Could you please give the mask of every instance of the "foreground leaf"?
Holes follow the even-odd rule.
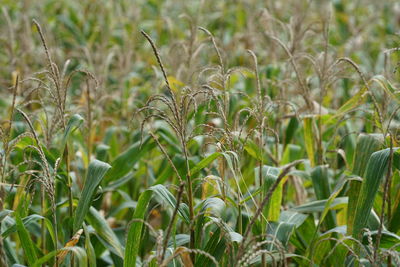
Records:
[[[19,238],[21,242],[21,245],[24,251],[25,255],[26,258],[29,265],[33,265],[37,259],[37,257],[36,250],[28,231],[26,229],[19,215],[16,215],[15,222],[16,220],[16,226]]]
[[[385,149],[373,153],[370,158],[368,162],[365,177],[362,183],[360,194],[357,205],[354,222],[353,229],[353,237],[357,238],[361,238],[360,234],[361,234],[363,228],[366,227],[376,194],[379,188],[379,186],[387,170],[389,160],[390,156],[390,149]]]
[[[111,167],[110,165],[104,162],[98,160],[94,160],[89,164],[88,171],[83,190],[79,200],[77,208],[75,214],[73,226],[74,232],[75,232],[81,227],[85,217],[90,207],[94,197],[94,195],[101,181],[106,173]]]

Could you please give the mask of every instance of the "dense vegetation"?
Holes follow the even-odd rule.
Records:
[[[0,221],[0,266],[259,266],[400,266],[400,151],[399,124],[399,46],[400,6],[396,1],[352,0],[317,1],[257,0],[213,1],[180,0],[94,1],[49,0],[25,1],[0,0],[2,11],[0,18]]]

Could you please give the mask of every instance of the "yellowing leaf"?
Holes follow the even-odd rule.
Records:
[[[81,229],[76,232],[76,233],[64,246],[64,248],[72,247],[75,246],[78,242],[83,232],[83,229]],[[57,260],[59,264],[63,262],[63,261],[70,251],[68,250],[61,250],[57,255]]]
[[[315,165],[315,152],[314,147],[313,128],[313,120],[311,117],[307,117],[305,118],[304,119],[304,140],[306,149],[310,162],[311,166],[314,167]]]
[[[185,85],[184,83],[177,79],[173,76],[168,76],[168,81],[170,84],[170,88],[171,86],[172,91],[177,92],[178,92],[180,88],[184,87]]]
[[[212,195],[215,195],[220,193],[219,190],[218,180],[220,180],[222,179],[218,177],[213,175],[210,175],[204,178],[204,182],[202,185],[202,199],[204,199]]]
[[[178,247],[175,251],[176,256],[177,255],[180,255],[182,261],[185,267],[192,267],[194,266],[190,257],[190,253],[188,252],[186,248],[182,247]]]

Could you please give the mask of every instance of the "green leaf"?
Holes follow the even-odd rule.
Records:
[[[307,213],[322,212],[325,210],[326,204],[329,200],[317,200],[319,201],[314,201],[295,207],[290,210],[303,213]],[[333,200],[329,206],[329,209],[340,209],[346,207],[348,202],[348,197],[338,197]]]
[[[273,247],[278,248],[276,241],[278,240],[279,242],[285,246],[287,246],[288,243],[291,235],[292,234],[296,224],[284,222],[273,222],[271,223],[270,223],[268,228],[268,232],[267,232],[270,236],[271,237],[267,238],[273,242],[268,246],[270,251],[271,250],[275,249]]]
[[[202,201],[199,205],[201,208],[199,212],[201,213],[205,213],[207,211],[211,211],[215,214],[220,213],[221,211],[225,206],[225,202],[219,198],[213,197],[209,198],[208,198]],[[196,209],[198,208],[197,206]]]
[[[44,220],[45,224],[46,227],[49,232],[51,239],[52,237],[53,244],[55,244],[55,237],[54,230],[52,222],[48,219],[42,216],[36,214],[32,214],[22,219],[22,224],[23,222],[24,227],[26,227],[34,223],[39,220]],[[2,233],[2,237],[5,238],[9,236],[12,233],[18,230],[17,229],[16,223],[14,223]]]
[[[354,109],[362,104],[366,98],[367,94],[367,87],[365,86],[360,90],[352,97],[337,110],[335,116],[332,118],[336,118],[344,115],[350,111]]]
[[[356,152],[355,150],[353,161],[353,173],[358,176],[363,177],[366,168],[368,163],[369,158],[371,157],[372,153],[377,151],[381,147],[382,139],[382,135],[372,134],[360,134],[357,139]],[[359,196],[360,196],[361,184],[362,180],[352,179],[350,183],[349,189],[347,193],[349,200],[347,212],[347,227],[348,235],[352,235],[356,209]]]
[[[10,210],[3,210],[1,211],[0,212],[0,223],[2,222],[4,218],[5,218],[14,211]]]
[[[254,158],[259,161],[262,161],[263,159],[262,151],[257,144],[253,141],[249,139],[246,143],[246,144],[244,148],[248,154]]]
[[[369,82],[376,82],[386,93],[390,95],[393,100],[397,101],[397,103],[400,103],[400,95],[398,89],[393,86],[387,78],[386,78],[382,75],[376,75],[372,77]]]
[[[81,126],[84,121],[83,117],[78,114],[74,114],[69,120],[63,136],[60,152],[60,155],[63,155],[66,144],[67,144],[68,138],[72,132],[73,132]]]
[[[81,226],[94,198],[94,195],[101,181],[106,173],[111,167],[110,165],[104,162],[98,160],[94,160],[89,164],[84,186],[81,194],[75,214],[73,225],[73,232],[76,232]]]
[[[226,242],[224,237],[221,233],[221,229],[218,227],[217,229],[211,236],[203,250],[213,256],[217,261],[217,262],[220,260],[224,253],[226,246]],[[213,262],[209,258],[204,255],[199,255],[196,260],[196,265],[201,266],[214,266]]]
[[[397,191],[396,198],[395,196],[394,204],[392,210],[392,217],[389,224],[389,230],[394,232],[398,232],[400,228],[400,191]]]
[[[287,210],[281,213],[279,220],[279,222],[283,222],[290,223],[294,224],[296,227],[300,227],[307,218],[309,216],[301,213],[300,213]]]
[[[42,266],[47,262],[53,258],[57,255],[57,251],[53,251],[49,253],[48,253],[42,257],[36,260],[34,264],[33,263],[33,267],[38,267]]]
[[[155,142],[150,142],[150,136],[143,139],[143,143],[137,142],[135,143],[124,152],[117,157],[111,164],[112,166],[111,170],[107,174],[105,180],[108,182],[118,179],[124,176],[130,172],[137,161],[141,159],[143,155],[155,146]]]
[[[180,246],[187,244],[189,244],[190,240],[190,235],[186,234],[178,234],[174,237],[171,237],[168,242],[168,247],[174,247],[175,244],[177,247]]]
[[[124,250],[119,240],[104,218],[94,207],[90,207],[89,211],[87,215],[87,221],[94,229],[97,236],[103,240],[104,240],[107,245],[108,249],[109,249],[114,253],[122,258],[124,254]]]
[[[158,184],[149,188],[149,190],[152,190],[160,199],[160,200],[169,205],[174,209],[176,208],[176,204],[177,202],[175,198],[163,185],[159,184]],[[183,203],[181,203],[179,208],[178,209],[178,214],[184,219],[187,224],[190,224],[189,213],[187,206]]]
[[[222,155],[222,153],[216,152],[215,152],[203,159],[192,168],[191,169],[190,171],[191,175],[194,175],[207,166],[211,163],[216,159]]]
[[[71,251],[74,255],[74,258],[77,259],[79,267],[87,267],[87,256],[86,252],[83,248],[74,246],[75,247],[70,247],[66,248],[66,249]]]
[[[328,168],[325,166],[317,166],[312,170],[311,175],[313,186],[317,200],[321,200],[330,198],[331,192],[330,184],[329,183]],[[329,211],[329,213],[325,224],[326,224],[327,229],[330,229],[335,227],[336,226],[336,222],[335,215],[332,211]],[[325,204],[329,206],[330,205],[329,201]]]
[[[152,195],[152,190],[145,190],[140,196],[132,219],[134,220],[129,228],[128,233],[126,244],[124,262],[124,267],[129,267],[136,266],[136,261],[140,245],[140,241],[142,232],[143,223],[142,221],[147,210],[148,205]]]
[[[399,248],[400,240],[400,236],[397,235],[391,232],[384,230],[383,229],[380,244],[380,248],[390,249],[395,250],[398,252],[400,252],[400,246]],[[378,231],[371,231],[370,234],[372,238],[374,243],[376,242],[376,237],[378,233]],[[365,232],[363,239],[368,242],[366,239],[368,238],[368,236]]]
[[[282,165],[289,164],[289,163],[302,158],[302,153],[304,153],[304,152],[300,146],[291,144],[288,144],[285,149],[282,159],[280,163]]]
[[[13,245],[10,244],[10,240],[6,239],[3,240],[4,249],[7,259],[9,263],[10,264],[14,264],[18,262],[18,258],[16,252]]]
[[[365,171],[369,160],[372,154],[377,151],[381,147],[383,142],[383,138],[381,134],[359,134],[357,141],[356,151],[354,155],[353,166],[353,173],[358,176],[363,177]]]
[[[268,203],[265,207],[263,213],[265,217],[272,221],[278,221],[280,214],[280,210],[282,199],[282,193],[283,185],[284,181],[282,181],[273,193]],[[280,168],[273,167],[264,165],[262,168],[262,174],[264,186],[263,185],[264,191],[263,193],[264,195],[275,182],[281,170]],[[259,167],[255,167],[255,178],[258,182],[260,174]]]
[[[136,266],[138,253],[139,251],[143,225],[144,216],[147,210],[147,208],[152,196],[153,190],[147,190],[142,192],[138,200],[135,211],[132,218],[133,221],[128,231],[128,236],[127,236],[125,252],[124,257],[124,267]],[[187,213],[181,210],[184,210],[180,208],[178,213]],[[158,179],[154,186],[158,185]],[[160,189],[161,193],[164,189]],[[166,195],[168,196],[169,191]],[[175,204],[176,206],[176,199]],[[156,189],[157,192],[157,186]]]
[[[374,200],[380,184],[384,177],[387,170],[389,160],[390,156],[390,149],[385,149],[373,153],[370,158],[368,162],[365,177],[363,180],[355,213],[355,217],[353,227],[353,237],[357,238],[361,238],[360,234],[361,234],[363,228],[367,226],[368,219],[370,215]]]
[[[336,186],[332,194],[331,194],[326,202],[324,209],[320,217],[318,226],[321,224],[328,215],[329,214],[333,214],[331,210],[331,206],[334,201],[340,193],[343,190],[344,186],[348,180],[341,180]],[[330,228],[332,228],[336,227],[336,225],[335,214],[333,217],[333,222],[331,222]]]
[[[332,203],[336,200],[336,198],[342,190],[343,190],[344,186],[348,180],[347,179],[339,182],[333,192],[326,201],[324,209],[321,215],[316,228],[315,229],[313,236],[312,241],[310,245],[307,249],[307,253],[306,254],[310,256],[308,257],[312,257],[315,253],[315,247],[317,240],[316,238],[318,233],[317,233],[328,214],[332,214],[331,207]],[[333,229],[336,227],[335,216],[331,219],[334,220],[329,222],[329,229]],[[321,251],[319,248],[316,254],[321,255]]]
[[[36,249],[31,238],[22,221],[18,214],[16,214],[15,218],[18,235],[28,263],[29,265],[33,265],[37,259]]]
[[[213,198],[208,198],[204,200],[195,208],[199,215],[197,216],[196,225],[196,240],[200,240],[204,232],[203,226],[206,221],[206,216],[207,218],[208,213],[218,214],[218,216],[225,206],[225,202],[219,198],[211,197]]]
[[[294,118],[291,118],[288,125],[286,129],[285,139],[284,140],[284,144],[287,145],[290,143],[294,136],[299,126],[299,122],[297,118],[296,117],[292,117]]]
[[[88,230],[86,225],[84,223],[83,226],[85,237],[85,249],[87,253],[88,261],[90,267],[95,267],[97,266],[96,261],[96,256],[94,248],[91,242],[89,230]],[[108,224],[107,225],[108,227]]]

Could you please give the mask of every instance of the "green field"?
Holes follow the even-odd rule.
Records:
[[[176,267],[243,266],[400,266],[400,149],[400,13],[400,2],[388,0],[147,0],[20,0],[0,0],[0,267],[114,266],[119,267],[150,266]]]

